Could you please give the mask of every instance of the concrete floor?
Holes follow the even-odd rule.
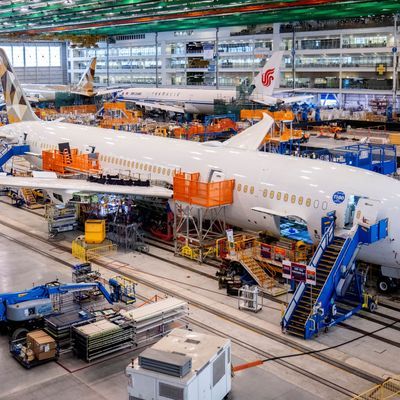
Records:
[[[7,339],[0,336],[0,389],[0,399],[67,399],[122,399],[127,398],[125,368],[137,352],[129,352],[95,364],[87,364],[69,355],[62,355],[57,365],[53,362],[28,371],[23,369],[8,353]],[[256,315],[237,310],[237,300],[224,295],[223,291],[218,291],[216,282],[205,277],[142,254],[118,252],[113,257],[126,265],[120,271],[145,277],[181,293],[237,316],[244,320],[275,332],[280,332],[279,324],[281,310],[279,305],[266,300],[263,310]],[[232,399],[337,399],[346,397],[335,391],[275,363],[267,363],[262,366],[238,373],[233,382]],[[8,239],[0,237],[0,292],[19,290],[56,279],[67,283],[71,280],[70,271],[66,266],[28,249]],[[383,377],[400,373],[400,349],[368,337],[327,353],[351,365]],[[194,320],[237,338],[274,355],[288,355],[289,349],[282,344],[223,320],[210,313],[190,306],[190,317]],[[371,387],[369,383],[309,357],[299,357],[291,360],[293,364],[324,377],[358,393]],[[0,203],[0,222],[6,221],[43,237],[47,237],[47,224],[40,216]],[[316,349],[334,345],[360,335],[338,326],[306,344],[311,348]],[[77,263],[70,253],[61,252],[53,246],[28,237],[0,224],[0,232],[29,244],[69,262]],[[257,360],[260,356],[239,345],[233,344],[233,364]],[[152,252],[171,260],[211,273],[216,271],[211,267],[191,262],[152,247]],[[371,332],[377,325],[354,316],[349,322]],[[399,332],[388,328],[379,334],[399,342]],[[137,289],[139,294],[150,297],[157,293],[152,289],[140,284]],[[75,233],[64,235],[63,244],[70,244],[71,239],[80,233]],[[106,279],[115,274],[99,268]],[[400,313],[392,312],[393,316],[400,318]],[[194,325],[192,329],[201,330]]]
[[[0,400],[40,400],[44,399],[71,400],[83,399],[88,400],[116,400],[127,399],[127,379],[124,374],[124,369],[139,352],[131,351],[90,365],[75,358],[70,354],[62,355],[57,363],[51,362],[37,367],[31,370],[26,370],[11,357],[8,350],[8,338],[3,335],[0,339]],[[7,239],[0,237],[0,293],[19,290],[57,279],[67,283],[72,279],[68,268]],[[237,374],[233,381],[232,399],[316,399],[320,397],[268,371],[268,367],[247,370]],[[0,216],[22,220],[35,232],[47,230],[45,222],[34,215],[0,204]],[[236,364],[255,359],[255,355],[233,346],[233,363]],[[0,232],[11,234],[9,230],[0,225]]]

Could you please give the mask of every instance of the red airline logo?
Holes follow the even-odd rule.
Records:
[[[275,70],[276,69],[272,68],[267,70],[262,75],[261,79],[263,86],[268,87],[269,87],[274,79],[274,74]]]

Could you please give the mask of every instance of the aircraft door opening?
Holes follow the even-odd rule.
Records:
[[[353,225],[354,218],[357,205],[361,197],[359,196],[354,195],[350,195],[349,198],[345,212],[344,225],[345,229],[350,229]]]

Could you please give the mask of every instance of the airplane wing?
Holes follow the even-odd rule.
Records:
[[[171,198],[173,193],[173,191],[169,189],[157,186],[149,186],[151,187],[140,186],[105,185],[98,183],[77,179],[49,178],[39,178],[4,176],[0,176],[0,187],[31,188],[38,188],[53,191],[67,191],[70,193],[81,192],[106,193],[130,195],[148,197]]]
[[[263,119],[241,132],[227,140],[223,142],[224,146],[236,148],[244,150],[257,151],[263,142],[264,138],[269,132],[274,123],[274,119],[268,115],[269,114],[264,113]]]
[[[184,107],[169,105],[162,103],[157,103],[141,101],[125,99],[124,98],[120,98],[119,100],[127,102],[131,102],[136,104],[136,105],[150,109],[157,109],[170,112],[179,113],[185,113]]]
[[[315,96],[309,95],[304,95],[302,96],[292,96],[288,97],[276,98],[276,101],[273,102],[269,99],[252,98],[252,102],[253,101],[257,103],[270,106],[270,105],[283,104],[289,104],[299,102],[303,102],[306,100],[311,99]]]

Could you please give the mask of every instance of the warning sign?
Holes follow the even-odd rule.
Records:
[[[312,285],[316,285],[316,268],[311,266],[307,266],[306,273],[306,283]]]
[[[298,282],[305,282],[306,280],[306,267],[308,267],[304,264],[303,264],[292,262],[291,268],[292,272],[292,279],[293,279]]]
[[[287,260],[283,260],[282,263],[282,277],[288,279],[292,279],[291,270],[291,261]]]

